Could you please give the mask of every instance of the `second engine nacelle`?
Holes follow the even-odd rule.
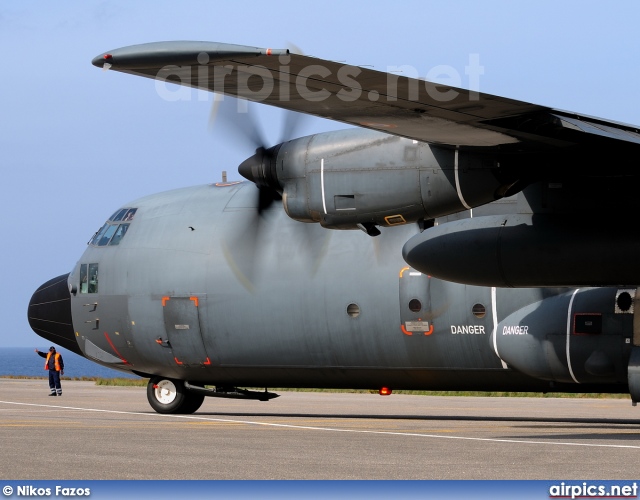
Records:
[[[392,226],[451,214],[488,203],[504,196],[515,181],[502,174],[495,154],[485,154],[449,146],[438,146],[364,129],[352,129],[313,135],[284,143],[268,150],[260,150],[240,166],[240,173],[261,187],[274,189],[282,194],[284,207],[290,218],[305,222],[318,222],[324,227],[336,229],[350,229],[377,226]]]
[[[552,295],[516,311],[502,320],[497,326],[493,343],[496,352],[508,366],[535,378],[562,383],[623,383],[627,381],[629,359],[633,348],[632,341],[634,326],[634,309],[631,305],[636,295],[636,289],[593,288],[568,291],[558,295]]]

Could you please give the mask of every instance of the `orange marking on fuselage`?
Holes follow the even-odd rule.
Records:
[[[126,359],[123,358],[114,345],[109,337],[107,332],[104,332],[104,334],[109,344],[118,357],[123,361],[123,363],[128,365],[131,363],[128,363]]]
[[[429,336],[430,335],[434,332],[434,327],[432,323],[428,331],[425,331],[423,332],[425,336]],[[402,324],[401,323],[401,328],[402,332],[406,335],[411,336],[413,335],[413,333],[406,330],[405,326]]]

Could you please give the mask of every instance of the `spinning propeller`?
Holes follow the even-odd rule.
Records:
[[[279,140],[275,146],[269,147],[265,137],[256,117],[250,102],[238,100],[227,96],[221,97],[216,94],[209,122],[210,129],[221,127],[236,140],[254,151],[253,155],[239,165],[238,170],[241,176],[254,183],[258,188],[258,212],[261,213],[270,207],[274,201],[281,201],[281,193],[275,186],[279,185],[274,173],[277,155],[281,144],[297,137],[304,114],[289,111],[285,113]]]
[[[248,291],[253,291],[260,272],[260,264],[263,257],[262,249],[269,243],[264,240],[264,219],[270,216],[266,211],[277,201],[281,200],[281,191],[274,174],[278,152],[282,143],[297,137],[304,115],[293,112],[286,112],[283,119],[278,143],[270,148],[255,113],[255,107],[250,102],[216,94],[209,119],[209,128],[217,133],[224,132],[230,139],[255,153],[237,167],[240,175],[254,183],[257,188],[256,210],[247,222],[239,226],[236,236],[229,242],[223,242],[223,252],[230,268]],[[302,241],[289,241],[288,244],[303,245],[301,251],[314,253],[307,246],[310,241],[307,231],[303,230],[304,237]]]

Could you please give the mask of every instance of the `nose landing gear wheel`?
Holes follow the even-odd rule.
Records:
[[[147,397],[151,406],[156,412],[164,414],[191,414],[198,410],[202,404],[205,396],[187,391],[182,381],[159,377],[154,377],[149,382],[147,386]]]
[[[158,403],[165,405],[170,405],[175,399],[177,395],[176,385],[170,380],[164,379],[153,385],[154,394],[153,394]]]

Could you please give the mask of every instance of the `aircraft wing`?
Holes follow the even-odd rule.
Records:
[[[512,145],[516,148],[544,149],[584,144],[622,142],[633,148],[640,145],[640,133],[637,127],[496,96],[448,86],[419,79],[292,53],[288,51],[209,42],[176,41],[151,43],[120,48],[101,54],[92,61],[95,66],[220,93],[421,141],[444,144],[487,147]]]

